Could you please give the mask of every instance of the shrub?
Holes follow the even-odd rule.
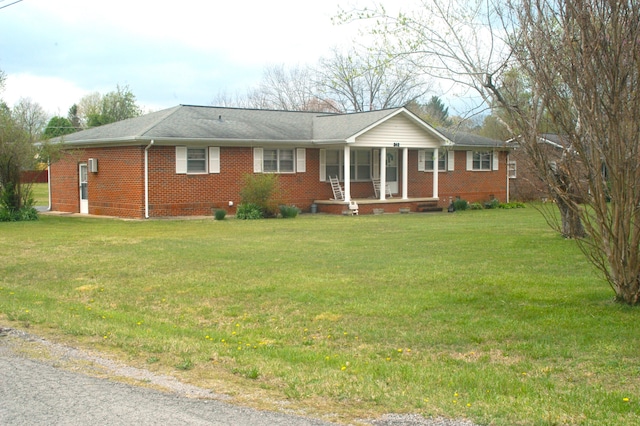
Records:
[[[300,212],[300,210],[295,206],[289,206],[283,205],[281,206],[280,207],[280,213],[282,218],[295,218]]]
[[[223,209],[217,209],[214,214],[215,219],[218,220],[224,220],[227,212]]]
[[[257,204],[249,203],[242,203],[238,205],[236,213],[236,218],[245,220],[260,219],[264,217],[261,208]]]
[[[496,199],[495,198],[483,204],[486,209],[495,209],[499,207],[500,206],[500,202]]]
[[[278,198],[280,190],[278,175],[274,174],[248,174],[244,176],[244,186],[240,191],[241,203],[248,204],[256,204],[261,210],[264,217],[275,217],[278,212]]]
[[[38,219],[38,212],[33,206],[35,202],[31,195],[31,191],[29,190],[21,197],[17,193],[12,187],[8,186],[0,190],[0,222],[19,221],[30,221]],[[22,199],[20,203],[15,203],[17,196]],[[16,209],[16,204],[20,205],[20,207]]]
[[[501,203],[499,206],[499,208],[505,209],[524,208],[527,206],[524,203],[520,202],[511,202],[509,203]]]
[[[469,205],[469,209],[472,210],[482,210],[483,208],[482,204],[478,202],[474,202]]]
[[[467,210],[468,206],[468,202],[466,200],[462,199],[457,199],[453,202],[454,208],[456,211],[460,211]]]

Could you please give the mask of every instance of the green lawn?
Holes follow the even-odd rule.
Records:
[[[48,206],[48,183],[34,183],[31,187],[32,191],[32,195],[35,202],[35,206]]]
[[[0,223],[0,322],[79,345],[87,345],[120,358],[231,395],[237,402],[272,408],[287,399],[286,407],[317,415],[335,413],[331,420],[349,421],[389,412],[415,412],[428,416],[465,417],[481,424],[503,425],[526,424],[636,425],[640,423],[640,311],[613,303],[613,293],[574,245],[548,229],[539,212],[531,208],[432,214],[350,216],[303,215],[291,220],[258,220],[129,221],[45,216],[32,223]]]

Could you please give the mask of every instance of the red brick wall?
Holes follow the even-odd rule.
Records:
[[[65,154],[62,159],[51,166],[52,209],[56,211],[71,212],[79,212],[79,164],[93,158],[98,159],[98,173],[88,173],[88,190],[89,214],[135,218],[140,218],[144,216],[144,147],[140,146],[133,147],[93,148],[70,151]]]
[[[220,174],[176,174],[175,146],[156,146],[149,148],[149,217],[191,215],[211,215],[213,209],[222,208],[233,214],[240,200],[239,193],[242,187],[244,175],[253,173],[253,150],[249,147],[220,147]],[[51,167],[52,193],[52,206],[54,210],[68,212],[79,212],[78,164],[90,158],[98,158],[98,173],[88,173],[89,214],[137,218],[144,218],[144,146],[129,147],[97,148],[71,151]],[[460,197],[470,202],[488,201],[492,196],[502,201],[506,201],[506,153],[500,153],[500,171],[466,171],[466,151],[455,152],[455,171],[439,173],[439,186],[440,206],[447,207],[450,198]],[[329,200],[333,196],[329,182],[319,182],[319,149],[306,149],[306,173],[279,174],[280,185],[283,190],[282,201],[308,211],[315,200]],[[418,151],[409,150],[408,197],[432,197],[432,173],[418,172],[417,167]],[[351,182],[351,198],[373,198],[373,189],[371,182]],[[402,161],[399,161],[399,193],[402,194]],[[234,206],[229,208],[229,201],[233,201]]]

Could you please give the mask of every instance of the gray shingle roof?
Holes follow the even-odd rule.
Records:
[[[344,141],[403,109],[398,108],[359,113],[339,114],[248,109],[199,106],[180,105],[171,108],[151,113],[138,117],[93,128],[67,135],[62,138],[66,144],[105,144],[119,142],[141,142],[169,140],[189,140],[263,142],[335,142]],[[437,129],[443,134],[458,145],[467,146],[501,146],[501,142],[460,132],[449,132]],[[52,140],[59,141],[60,137]]]
[[[507,145],[504,142],[469,133],[441,128],[436,129],[453,142],[454,142],[455,146],[466,147],[482,147],[503,148]]]

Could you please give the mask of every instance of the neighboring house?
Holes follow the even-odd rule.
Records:
[[[509,198],[512,200],[523,201],[536,201],[551,199],[547,185],[541,178],[525,152],[519,145],[517,139],[512,139],[506,143],[511,148],[509,159]],[[545,155],[551,162],[560,160],[565,150],[564,142],[560,136],[556,134],[541,134],[538,140],[541,149],[545,150]]]
[[[137,218],[211,214],[213,210],[223,208],[233,214],[239,202],[245,174],[276,173],[284,193],[282,202],[304,210],[340,214],[348,208],[349,200],[356,200],[361,214],[372,212],[374,208],[397,213],[401,207],[420,212],[430,206],[446,207],[452,198],[460,197],[469,201],[506,200],[508,150],[498,141],[461,134],[443,134],[404,108],[347,114],[276,111],[180,105],[172,108],[53,139],[64,142],[64,156],[50,168],[51,209],[57,211]],[[336,201],[329,180],[337,175],[344,192],[344,199]],[[373,180],[379,180],[382,187],[389,189],[374,195]]]

